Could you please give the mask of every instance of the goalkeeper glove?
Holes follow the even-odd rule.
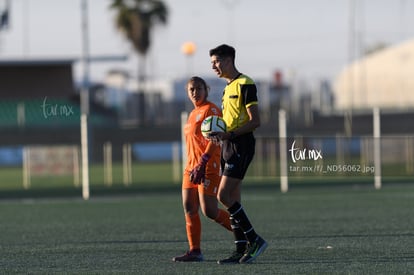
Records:
[[[206,165],[210,157],[208,154],[204,153],[201,157],[201,158],[198,164],[194,167],[190,173],[190,181],[195,184],[199,184],[205,180],[205,175]]]

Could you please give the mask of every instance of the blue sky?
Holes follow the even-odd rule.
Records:
[[[156,78],[173,78],[185,76],[190,67],[193,74],[204,76],[214,76],[210,68],[208,49],[222,43],[229,43],[237,48],[237,65],[239,70],[256,78],[271,78],[275,70],[279,69],[286,73],[312,80],[325,78],[332,80],[350,60],[359,56],[363,49],[378,43],[396,44],[414,36],[414,1],[404,0],[210,0],[164,0],[170,11],[169,23],[165,26],[155,27],[152,39],[152,47],[148,57],[148,73]],[[55,58],[77,57],[81,55],[80,9],[82,0],[12,0],[10,29],[0,33],[0,59],[57,57]],[[138,58],[124,38],[115,30],[113,22],[114,13],[108,9],[111,0],[89,0],[90,44],[90,52],[92,56],[107,55],[129,55],[128,61],[122,62],[91,64],[91,75],[96,80],[101,80],[110,68],[125,69],[136,75]],[[198,48],[190,60],[184,56],[180,50],[182,44],[187,41],[193,41]],[[350,20],[350,11],[354,5],[354,21]],[[76,74],[80,73],[78,64]]]

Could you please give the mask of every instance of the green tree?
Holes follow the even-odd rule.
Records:
[[[116,10],[116,15],[115,22],[117,27],[126,37],[132,44],[135,50],[142,58],[138,65],[138,78],[139,86],[146,78],[146,56],[151,44],[151,32],[154,26],[158,24],[166,24],[168,17],[168,10],[166,5],[160,0],[113,0],[111,6],[112,9]]]

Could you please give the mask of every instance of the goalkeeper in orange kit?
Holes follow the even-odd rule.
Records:
[[[189,249],[185,254],[172,258],[176,262],[188,262],[203,261],[203,256],[201,250],[201,222],[199,214],[200,207],[205,216],[213,220],[231,232],[230,216],[227,211],[218,208],[217,193],[220,181],[220,146],[204,138],[200,129],[202,121],[207,117],[211,115],[216,115],[221,116],[221,110],[213,103],[207,100],[209,87],[203,79],[195,76],[188,81],[186,87],[188,97],[193,104],[194,108],[189,115],[188,120],[184,128],[184,133],[186,141],[187,157],[187,162],[183,176],[182,189],[182,196],[186,227],[187,238],[189,243]]]

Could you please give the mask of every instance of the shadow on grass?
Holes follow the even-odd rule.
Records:
[[[146,183],[134,183],[128,186],[118,183],[111,186],[98,185],[100,186],[92,185],[90,188],[90,197],[119,196],[129,196],[147,194],[156,194],[181,193],[181,184],[170,182],[166,183],[152,182]],[[48,198],[77,198],[82,197],[82,188],[71,186],[47,186],[43,187],[35,187],[28,189],[12,189],[0,190],[0,199],[25,199]],[[294,179],[289,184],[289,192],[300,191],[320,191],[321,189],[334,188],[341,190],[349,190],[374,189],[373,181],[369,179],[362,179],[364,180],[349,178],[343,179],[306,180]],[[242,186],[243,190],[248,192],[253,191],[275,192],[280,194],[280,183],[278,179],[268,180],[260,180],[245,179]],[[383,187],[408,185],[413,183],[414,179],[409,178],[407,179],[387,179],[383,180]]]

